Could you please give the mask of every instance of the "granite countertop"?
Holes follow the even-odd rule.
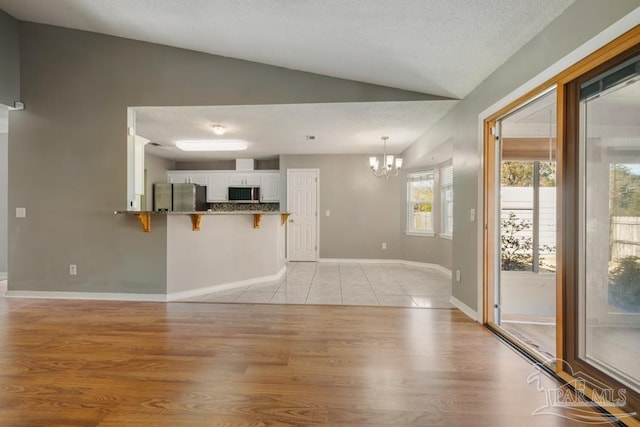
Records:
[[[246,210],[244,211],[115,211],[114,214],[143,214],[166,215],[183,215],[187,214],[210,215],[253,215],[258,214],[263,215],[290,214],[290,212],[274,211],[256,211]]]

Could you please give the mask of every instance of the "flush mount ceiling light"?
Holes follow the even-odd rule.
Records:
[[[182,140],[176,142],[176,147],[184,151],[239,151],[247,149],[248,146],[246,142],[241,140]]]
[[[225,134],[226,130],[225,130],[224,126],[216,124],[210,126],[213,132],[217,135],[221,135]]]
[[[389,138],[388,136],[384,136],[380,138],[383,140],[383,148],[382,165],[380,168],[380,163],[377,157],[373,156],[369,158],[369,165],[374,175],[379,178],[387,178],[391,176],[395,176],[399,174],[403,162],[402,158],[395,158],[395,169],[394,166],[394,155],[386,155],[386,143]]]

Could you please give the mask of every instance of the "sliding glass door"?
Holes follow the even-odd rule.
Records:
[[[635,56],[579,84],[579,158],[580,194],[579,261],[577,306],[578,318],[578,358],[594,369],[615,379],[626,388],[640,393],[640,245],[640,56]]]
[[[528,349],[545,359],[556,355],[556,277],[555,273],[556,221],[556,90],[551,90],[497,120],[494,125],[494,138],[491,187],[493,203],[490,209],[492,235],[493,301],[493,324]]]
[[[622,419],[640,426],[640,245],[640,30],[638,26],[552,78],[541,86],[486,118],[484,141],[484,320],[489,327],[552,369],[578,391]]]

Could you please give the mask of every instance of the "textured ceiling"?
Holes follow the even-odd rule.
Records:
[[[462,98],[570,5],[574,0],[274,0],[0,0],[0,7],[19,19],[119,36],[326,75],[447,97]],[[401,152],[455,105],[453,101],[426,101],[422,102],[220,107],[138,108],[138,133],[164,146],[149,149],[166,157],[186,160],[245,157],[265,158],[279,154],[342,153],[381,153],[381,135],[388,135],[391,152]],[[250,148],[242,153],[188,154],[169,147],[178,139],[215,138],[206,126],[212,123],[223,123],[230,131],[225,137],[246,139]],[[318,138],[310,144],[304,137],[311,133]]]
[[[572,0],[304,0],[0,0],[0,7],[19,19],[108,34],[332,76],[449,97],[462,98],[570,5]]]
[[[457,101],[413,101],[409,102],[342,103],[280,105],[188,107],[136,107],[136,133],[163,146],[159,147],[147,146],[148,152],[176,160],[188,160],[250,158],[267,158],[282,154],[318,154],[351,153],[378,154],[382,152],[382,135],[389,135],[388,150],[394,154],[400,153],[446,113]],[[182,139],[242,139],[248,142],[249,148],[243,152],[201,153],[184,152],[175,148],[175,141]],[[225,126],[227,133],[223,136],[216,136],[208,126],[219,123]],[[308,141],[306,135],[314,135],[316,140]]]

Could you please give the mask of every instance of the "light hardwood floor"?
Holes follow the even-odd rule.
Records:
[[[146,303],[88,301],[6,299],[0,299],[0,425],[5,426],[343,426],[573,426],[582,425],[553,415],[532,416],[532,411],[545,404],[545,395],[526,380],[535,368],[484,328],[473,322],[457,310],[297,305]],[[543,376],[542,385],[556,388],[555,382]]]

